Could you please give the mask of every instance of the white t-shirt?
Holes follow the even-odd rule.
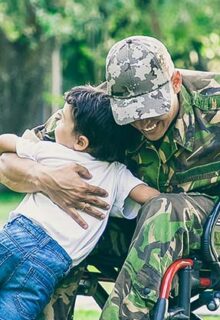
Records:
[[[140,205],[130,199],[126,199],[130,191],[136,186],[143,182],[132,175],[125,165],[118,162],[111,163],[97,160],[87,153],[74,151],[62,145],[52,142],[41,141],[36,143],[19,137],[16,148],[18,156],[24,158],[28,158],[36,161],[42,164],[54,167],[74,162],[86,167],[93,176],[89,181],[90,184],[101,187],[109,193],[105,200],[111,206],[108,211],[102,210],[106,215],[105,219],[100,221],[79,210],[80,215],[85,219],[89,226],[86,230],[79,226],[68,214],[55,204],[46,196],[39,192],[31,194],[27,194],[23,200],[15,210],[10,215],[11,219],[20,214],[24,215],[39,225],[55,240],[62,246],[73,260],[73,265],[77,265],[91,252],[104,230],[106,226],[109,215],[125,217],[129,219],[134,218],[140,209]]]

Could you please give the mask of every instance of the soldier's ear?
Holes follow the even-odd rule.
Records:
[[[171,76],[171,81],[174,91],[175,94],[178,94],[180,92],[182,84],[182,76],[180,72],[181,71],[175,70],[173,73],[172,78]]]

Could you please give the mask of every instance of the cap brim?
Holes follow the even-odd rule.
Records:
[[[150,93],[128,98],[119,98],[111,97],[111,105],[114,118],[117,124],[124,125],[133,122],[137,120],[146,119],[148,118],[160,116],[169,112],[171,104],[170,81],[158,89],[153,91]]]

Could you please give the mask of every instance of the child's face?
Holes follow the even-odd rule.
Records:
[[[74,123],[72,117],[72,112],[71,114],[72,107],[66,103],[65,102],[64,108],[58,112],[56,117],[57,123],[57,125],[55,131],[55,138],[56,142],[65,146],[69,148],[74,149],[75,136],[74,131]]]

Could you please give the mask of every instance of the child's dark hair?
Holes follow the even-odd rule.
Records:
[[[80,86],[72,88],[65,96],[65,101],[72,106],[72,113],[74,121],[74,131],[79,134],[85,135],[89,141],[89,153],[97,159],[107,161],[123,161],[126,149],[131,142],[131,135],[136,134],[137,131],[129,125],[125,126],[119,126],[114,121],[111,109],[109,96],[99,89],[93,87],[88,85],[89,86]]]

